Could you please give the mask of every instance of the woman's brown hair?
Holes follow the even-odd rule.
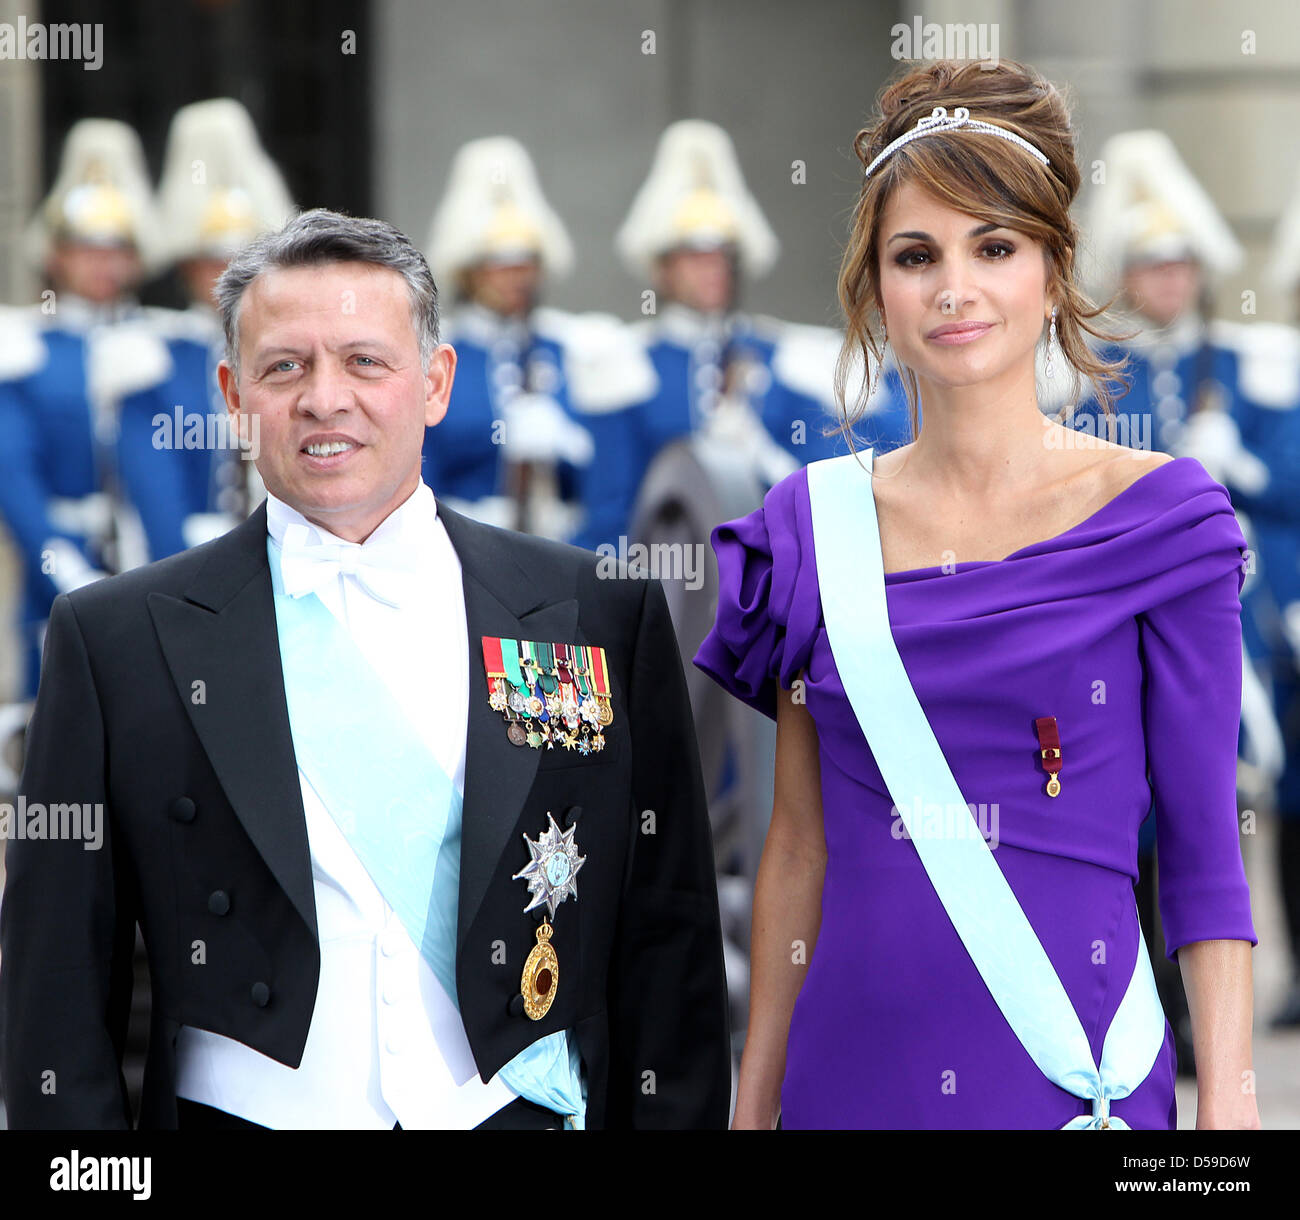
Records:
[[[1048,259],[1048,294],[1057,306],[1057,339],[1078,387],[1081,374],[1108,415],[1112,414],[1113,381],[1124,361],[1106,362],[1087,345],[1084,332],[1106,342],[1122,337],[1094,324],[1108,306],[1094,306],[1078,287],[1075,255],[1080,234],[1068,210],[1081,184],[1068,108],[1060,92],[1031,68],[1005,59],[990,69],[977,62],[938,61],[906,69],[878,95],[876,122],[856,135],[853,147],[864,168],[885,148],[942,105],[950,114],[964,106],[972,119],[996,124],[1032,143],[1050,159],[1049,168],[1008,139],[967,129],[933,134],[910,141],[887,156],[864,183],[853,213],[850,237],[840,268],[838,292],[847,325],[835,377],[835,391],[846,435],[863,414],[870,388],[864,370],[882,367],[883,353],[872,324],[881,321],[878,249],[880,221],[894,190],[909,181],[950,207],[987,222],[1021,231],[1041,243]],[[899,366],[909,403],[912,438],[918,431],[918,390],[914,372]],[[861,367],[864,381],[853,408],[848,407],[848,385]]]

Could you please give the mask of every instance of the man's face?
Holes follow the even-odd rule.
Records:
[[[212,257],[198,257],[186,260],[179,265],[179,271],[186,288],[187,293],[192,303],[214,308],[213,291],[217,281],[228,265],[228,259]]]
[[[98,305],[111,304],[133,289],[142,276],[142,265],[134,247],[127,245],[99,245],[81,242],[63,241],[56,244],[51,251],[47,263],[48,274],[57,292],[67,292]]]
[[[720,313],[730,309],[734,293],[733,257],[728,248],[701,250],[683,248],[671,251],[662,257],[659,266],[662,292],[668,299],[703,313]]]
[[[538,259],[530,259],[511,263],[483,263],[471,269],[468,274],[470,296],[472,300],[504,317],[522,317],[532,309],[541,286],[541,268]]]
[[[269,491],[327,530],[350,541],[361,542],[418,487],[425,428],[439,422],[445,413],[454,375],[455,352],[445,343],[435,349],[427,372],[422,369],[406,284],[398,271],[363,263],[348,262],[264,272],[244,290],[239,317],[239,377],[223,361],[218,374],[231,415],[257,417],[258,469]]]
[[[1125,293],[1136,309],[1152,324],[1163,329],[1196,305],[1201,287],[1199,266],[1191,259],[1176,259],[1167,261],[1136,264],[1126,269],[1123,284]]]

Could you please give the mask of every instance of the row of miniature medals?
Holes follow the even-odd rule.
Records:
[[[586,755],[605,749],[603,730],[613,722],[613,711],[604,649],[585,645],[535,642],[483,637],[490,706],[505,717],[508,739],[515,745],[549,750],[559,747]]]

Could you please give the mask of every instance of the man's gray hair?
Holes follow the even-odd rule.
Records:
[[[281,230],[259,237],[236,254],[218,279],[214,291],[225,335],[225,359],[237,376],[239,369],[239,315],[243,294],[252,281],[265,271],[357,261],[397,271],[405,280],[409,294],[412,322],[418,340],[422,368],[427,370],[434,349],[439,341],[438,292],[425,257],[403,232],[381,220],[352,217],[318,207],[292,218]]]

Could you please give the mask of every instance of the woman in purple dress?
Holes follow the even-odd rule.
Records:
[[[940,62],[910,70],[881,94],[879,121],[854,141],[866,172],[839,284],[848,325],[839,389],[883,334],[908,376],[915,441],[863,465],[879,527],[861,521],[861,546],[880,547],[889,630],[928,724],[1010,890],[1055,971],[1098,1064],[1127,987],[1146,970],[1133,892],[1138,827],[1154,799],[1160,849],[1160,903],[1168,954],[1180,964],[1190,1002],[1198,1073],[1198,1127],[1258,1127],[1251,1068],[1251,945],[1256,943],[1238,838],[1235,779],[1241,676],[1240,600],[1245,545],[1227,493],[1194,459],[1136,452],[1060,427],[1038,410],[1035,349],[1044,338],[1054,373],[1085,376],[1110,410],[1107,375],[1084,339],[1105,334],[1075,283],[1076,228],[1067,211],[1080,185],[1068,113],[1058,92],[1031,70],[1004,60],[995,70]],[[713,532],[721,580],[716,623],[694,663],[778,725],[774,808],[754,896],[751,1006],[734,1122],[738,1127],[833,1128],[1036,1128],[1176,1125],[1172,1036],[1153,1006],[1144,1066],[1105,1110],[1048,1078],[977,967],[913,841],[899,830],[899,810],[846,694],[844,638],[833,656],[814,546],[810,474],[803,469],[771,489],[762,508]]]

